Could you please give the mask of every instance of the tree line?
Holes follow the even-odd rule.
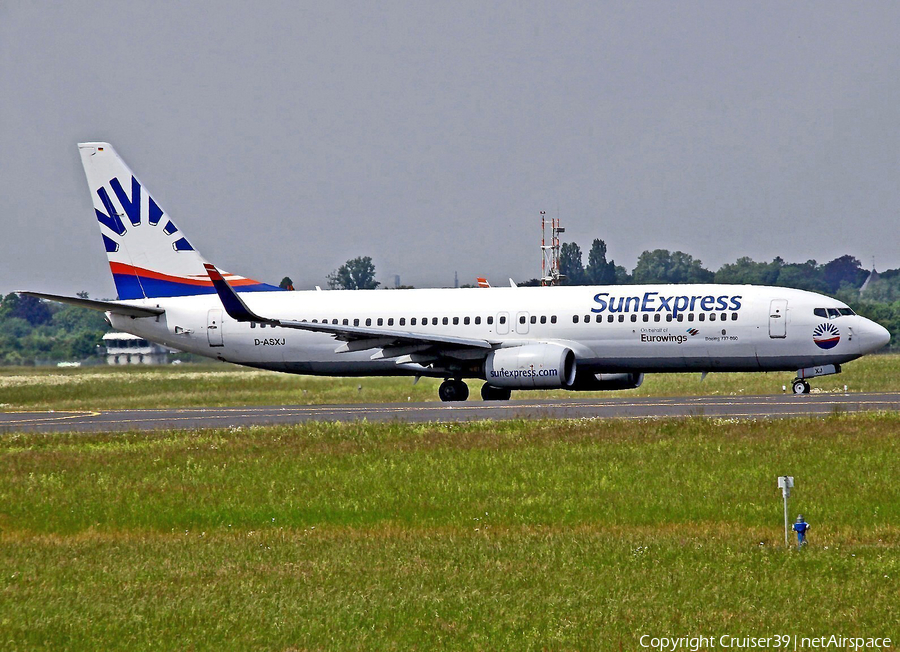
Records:
[[[45,301],[26,295],[18,295],[13,293],[0,298],[0,365],[32,365],[39,361],[85,360],[104,354],[105,350],[100,350],[103,335],[111,330],[103,313],[70,305],[63,305]],[[88,298],[87,292],[80,292],[79,297]]]
[[[643,251],[633,270],[629,272],[606,258],[607,246],[603,240],[595,239],[589,252],[587,267],[583,264],[582,249],[575,243],[563,243],[560,248],[560,271],[565,277],[564,284],[570,285],[714,283],[721,284],[748,284],[790,287],[834,296],[843,290],[858,291],[869,276],[869,272],[862,268],[859,260],[852,256],[845,255],[821,265],[814,260],[798,263],[789,263],[778,256],[770,262],[757,262],[748,257],[739,258],[736,262],[726,264],[714,272],[704,267],[701,261],[684,252],[661,249]],[[883,278],[894,278],[893,270],[879,276]]]
[[[759,262],[745,256],[714,271],[705,268],[699,260],[684,252],[659,249],[643,252],[630,272],[607,257],[607,244],[596,238],[589,249],[586,265],[578,243],[564,243],[560,249],[560,269],[566,285],[603,285],[664,283],[681,284],[692,283],[747,284],[792,287],[832,296],[852,307],[855,311],[884,325],[892,333],[891,348],[900,347],[900,269],[887,270],[869,279],[869,273],[854,256],[844,255],[823,264],[810,260],[800,263],[787,262],[778,256],[769,262]],[[26,295],[9,294],[0,299],[0,365],[31,365],[38,361],[49,361],[97,359],[103,355],[102,338],[110,329],[102,313],[88,309],[42,301]],[[380,284],[375,278],[375,267],[370,257],[362,256],[349,260],[326,277],[331,289],[376,289]],[[284,289],[293,289],[293,282],[286,276],[280,284]],[[530,279],[519,286],[540,285],[539,279]],[[87,299],[87,292],[78,294]]]

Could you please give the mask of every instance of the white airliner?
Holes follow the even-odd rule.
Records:
[[[237,364],[291,373],[335,376],[402,375],[444,378],[438,394],[443,401],[464,401],[469,394],[465,379],[481,379],[484,400],[509,400],[512,390],[558,388],[579,391],[637,388],[647,372],[795,371],[794,393],[809,393],[808,378],[840,373],[840,365],[886,346],[890,338],[888,331],[834,299],[806,291],[746,285],[652,285],[537,288],[425,289],[370,291],[290,291],[217,270],[190,243],[107,142],[78,144],[118,296],[114,303],[31,292],[35,296],[105,311],[112,327],[173,348]]]

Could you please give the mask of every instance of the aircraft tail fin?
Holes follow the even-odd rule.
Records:
[[[89,142],[78,144],[81,157],[119,300],[213,294],[215,290],[204,266],[208,261],[196,250],[144,187],[109,143]],[[242,277],[228,274],[229,283],[239,291],[276,291],[281,288]]]

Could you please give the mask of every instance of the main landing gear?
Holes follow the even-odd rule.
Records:
[[[505,401],[510,399],[511,395],[511,390],[507,388],[496,387],[486,383],[481,387],[481,396],[484,401]]]
[[[794,394],[806,394],[810,393],[810,387],[809,383],[802,379],[796,377],[792,384],[792,390]]]
[[[459,379],[447,379],[439,386],[439,396],[442,401],[447,402],[459,402],[466,401],[469,395],[469,389],[465,382]],[[507,388],[496,387],[486,383],[481,387],[481,396],[484,401],[505,401],[510,399],[511,395],[511,390]]]
[[[462,380],[456,379],[447,379],[439,386],[439,396],[442,402],[459,402],[467,400],[469,393],[468,386]]]

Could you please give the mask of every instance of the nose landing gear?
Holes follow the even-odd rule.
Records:
[[[447,379],[439,386],[439,396],[442,402],[459,402],[467,400],[469,393],[468,386],[462,380],[456,379]]]
[[[792,382],[792,392],[795,394],[806,394],[810,393],[810,386],[806,379],[842,373],[840,364],[828,364],[824,365],[799,369],[795,378]]]

